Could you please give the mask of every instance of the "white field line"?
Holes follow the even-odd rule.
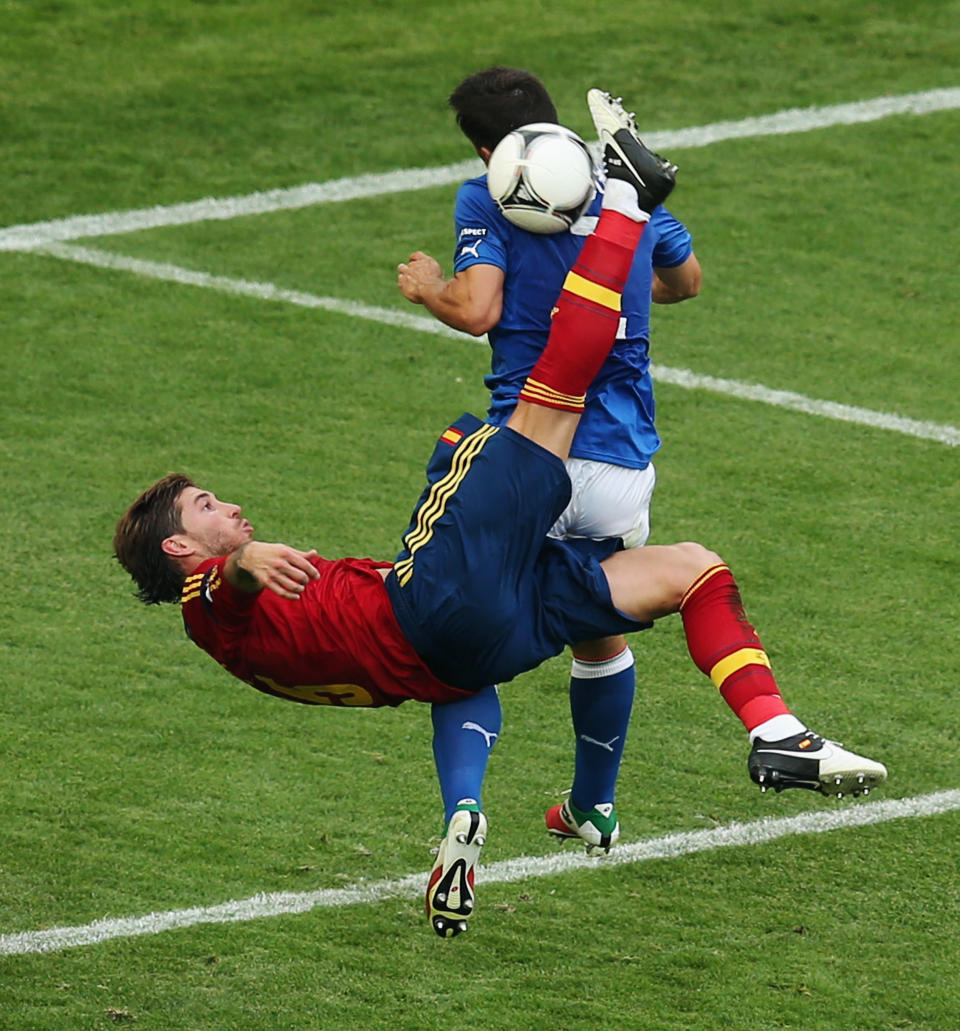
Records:
[[[140,276],[211,289],[230,294],[324,310],[464,341],[477,339],[444,326],[434,319],[406,312],[285,289],[272,284],[213,275],[166,263],[154,262],[72,244],[53,243],[37,249],[39,253],[111,270],[131,272]],[[960,429],[949,425],[914,420],[894,414],[809,398],[803,395],[744,382],[701,375],[689,370],[655,364],[651,369],[655,380],[690,389],[700,389],[814,415],[904,434],[956,447],[960,445]]]
[[[261,192],[229,198],[210,198],[167,206],[92,215],[81,215],[0,229],[0,250],[28,250],[52,242],[119,234],[159,227],[181,225],[208,220],[221,220],[451,184],[478,173],[481,167],[477,158],[445,166],[405,170],[366,175]],[[960,88],[947,88],[827,106],[789,109],[764,116],[645,134],[649,146],[672,153],[728,140],[798,133],[835,126],[865,123],[897,115],[919,115],[960,108]]]
[[[473,341],[477,339],[445,326],[432,318],[397,310],[282,288],[270,283],[225,277],[192,270],[171,264],[139,259],[107,251],[70,244],[55,243],[37,249],[38,253],[110,270],[130,272],[143,277],[210,289],[229,294],[285,303],[313,309],[319,309],[399,327],[413,329],[466,341]]]
[[[916,420],[896,415],[829,401],[812,399],[797,393],[769,388],[761,385],[697,374],[689,370],[665,367],[654,363],[650,368],[655,381],[695,389],[701,389],[746,400],[756,401],[808,414],[862,425],[933,441],[953,447],[960,446],[960,428],[945,424]]]
[[[780,818],[767,818],[751,823],[734,823],[719,828],[679,833],[618,846],[608,857],[591,857],[578,850],[541,857],[522,857],[481,866],[479,878],[483,884],[508,883],[589,868],[603,868],[658,859],[672,859],[725,847],[761,845],[785,837],[851,829],[905,818],[930,817],[960,810],[960,790],[954,789],[914,798],[880,801]],[[364,883],[345,888],[296,893],[266,893],[207,907],[151,913],[140,917],[106,918],[81,926],[52,928],[0,935],[0,954],[26,954],[50,952],[199,925],[237,922],[357,904],[374,904],[390,899],[415,899],[424,891],[427,873],[421,872],[393,880]]]

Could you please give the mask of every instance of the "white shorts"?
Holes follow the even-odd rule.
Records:
[[[656,479],[653,463],[641,470],[578,458],[569,458],[565,464],[572,483],[572,500],[550,531],[550,536],[558,538],[571,537],[591,538],[622,537],[627,547],[639,547],[646,543],[650,530],[650,507]]]

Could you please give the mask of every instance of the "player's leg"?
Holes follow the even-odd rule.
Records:
[[[745,613],[738,587],[729,569],[716,554],[695,543],[647,547],[617,553],[603,562],[614,606],[636,620],[652,620],[679,610],[691,656],[698,668],[710,678],[750,734],[752,745],[748,766],[751,778],[763,788],[803,787],[840,797],[848,793],[863,794],[886,779],[886,767],[814,734],[793,715],[783,699],[763,645]]]
[[[490,753],[500,733],[502,718],[500,702],[496,686],[492,685],[461,700],[432,706],[433,752],[444,809],[445,825],[460,804],[482,806],[482,789]]]
[[[574,267],[569,271],[555,309],[548,342],[522,388],[517,406],[507,425],[563,458],[567,456],[589,386],[612,348],[620,316],[620,300],[637,245],[652,210],[669,195],[675,182],[675,167],[652,153],[641,142],[631,119],[621,108],[605,106],[598,118],[591,98],[591,107],[604,149],[607,182],[597,227],[587,240]]]
[[[487,832],[486,820],[482,810],[482,789],[490,753],[500,733],[502,714],[497,687],[491,685],[470,696],[453,702],[432,705],[433,751],[444,808],[444,833],[426,890],[426,913],[436,933],[443,937],[451,937],[467,929],[467,921],[475,908],[475,869]]]
[[[615,805],[615,793],[636,687],[635,663],[625,637],[615,636],[575,644],[568,692],[576,744],[573,783],[566,805],[552,805],[544,815],[548,831],[559,839],[581,839],[591,848],[613,844],[621,831]],[[575,498],[551,529],[551,537],[622,538],[628,547],[642,547],[649,537],[651,504],[657,476],[652,463],[642,470],[572,457],[567,463]]]
[[[855,754],[811,731],[792,714],[782,698],[763,646],[746,616],[736,582],[724,563],[706,569],[685,593],[680,608],[691,656],[700,669],[709,676],[749,733],[752,746],[748,762],[749,774],[762,790],[801,787],[836,796],[865,794],[886,779],[886,769],[882,764]]]
[[[575,736],[575,771],[569,798],[561,805],[556,805],[547,810],[545,817],[547,831],[559,839],[580,838],[588,847],[608,850],[618,839],[620,829],[615,807],[615,792],[635,691],[635,676],[633,656],[624,637],[618,636],[577,644],[574,648],[569,691],[571,718]]]
[[[426,913],[436,933],[443,937],[451,937],[467,929],[467,921],[475,908],[475,869],[487,832],[486,820],[482,811],[482,789],[490,753],[500,733],[502,714],[496,685],[491,685],[462,700],[432,706],[433,751],[444,808],[444,832],[426,890]]]

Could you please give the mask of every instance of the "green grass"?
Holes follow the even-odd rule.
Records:
[[[7,565],[1,619],[0,935],[219,903],[264,892],[306,892],[426,872],[440,822],[426,707],[335,713],[283,704],[235,683],[184,638],[176,610],[139,607],[109,553],[113,525],[133,494],[162,473],[181,468],[244,507],[261,534],[335,554],[394,555],[435,433],[463,409],[483,410],[487,348],[339,315],[162,282],[26,253],[0,252],[0,530]],[[956,2],[741,3],[728,12],[705,2],[590,12],[573,3],[461,6],[387,3],[18,3],[0,4],[0,124],[5,172],[0,225],[222,196],[467,158],[444,100],[461,76],[494,61],[531,66],[546,79],[568,123],[588,134],[583,92],[594,84],[614,89],[656,130],[957,85],[960,15]],[[508,884],[482,883],[472,932],[450,943],[434,938],[413,899],[173,931],[44,954],[0,957],[0,1029],[64,1031],[113,1027],[236,1029],[641,1027],[646,1031],[948,1028],[957,1006],[956,813]],[[889,763],[888,799],[957,788],[956,448],[662,383],[654,540],[700,539],[731,561],[789,702],[815,726]],[[955,292],[957,112],[683,150],[673,210],[692,227],[706,282],[698,301],[654,311],[655,361],[917,419],[960,426]],[[403,311],[394,266],[421,246],[450,266],[452,186],[89,241],[122,254]],[[748,785],[739,726],[687,659],[677,621],[634,639],[640,689],[618,799],[627,841],[826,808],[819,796],[761,796]],[[484,862],[549,854],[541,813],[569,783],[571,748],[563,656],[504,689],[505,722],[485,793],[492,828]]]

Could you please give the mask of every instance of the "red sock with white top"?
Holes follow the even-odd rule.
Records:
[[[691,657],[700,670],[710,677],[727,703],[753,737],[760,736],[767,740],[777,740],[804,731],[805,727],[790,711],[781,696],[766,653],[755,630],[746,617],[737,585],[728,567],[719,563],[704,571],[681,600],[680,610]]]

